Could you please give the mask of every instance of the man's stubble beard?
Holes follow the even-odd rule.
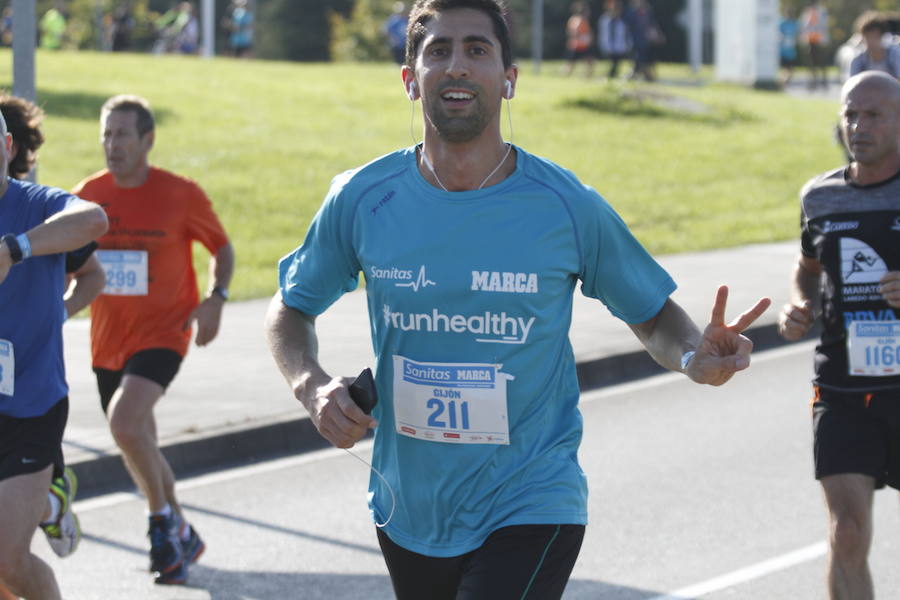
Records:
[[[462,143],[470,141],[478,137],[485,129],[491,117],[480,103],[480,99],[476,96],[476,110],[470,115],[463,117],[451,117],[435,106],[426,107],[426,116],[442,140],[453,143]]]

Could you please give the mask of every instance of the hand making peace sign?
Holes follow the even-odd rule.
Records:
[[[726,325],[724,320],[728,291],[727,285],[718,288],[710,322],[705,329],[695,354],[685,370],[685,374],[697,383],[704,383],[718,386],[728,381],[736,372],[747,368],[750,363],[750,355],[753,345],[752,341],[741,334],[772,304],[770,298],[762,298],[751,308]]]

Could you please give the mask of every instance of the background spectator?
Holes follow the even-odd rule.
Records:
[[[620,62],[630,55],[632,46],[628,26],[623,17],[622,7],[619,0],[606,0],[604,13],[599,18],[597,31],[598,43],[602,56],[609,58],[611,62],[608,74],[609,80],[617,77]]]
[[[571,75],[578,60],[584,60],[587,65],[586,77],[591,77],[593,73],[593,37],[590,20],[590,8],[585,2],[574,2],[571,7],[571,16],[568,20],[566,26],[568,64],[565,76]]]
[[[231,54],[235,57],[242,58],[251,57],[253,45],[253,33],[254,15],[248,6],[247,0],[233,0],[230,9],[229,14],[224,21],[224,28],[229,32],[228,43]]]
[[[398,64],[403,64],[405,60],[406,30],[407,26],[407,14],[404,2],[395,2],[393,6],[392,14],[388,17],[383,26],[383,31],[387,38],[390,51],[394,61]]]
[[[624,18],[628,24],[633,46],[634,66],[630,79],[642,77],[649,82],[656,80],[654,47],[665,43],[665,38],[659,27],[652,7],[644,0],[633,0]]]
[[[131,13],[131,9],[129,5],[124,5],[116,8],[112,16],[110,35],[111,40],[110,47],[112,51],[117,52],[125,51],[129,49],[131,44],[131,33],[135,25],[135,21]]]
[[[12,8],[8,6],[4,9],[0,18],[0,45],[5,46],[12,46],[12,41],[13,29]]]
[[[888,31],[888,24],[885,15],[874,11],[867,11],[858,18],[855,27],[856,32],[862,37],[863,47],[859,50],[850,63],[849,76],[853,76],[864,71],[873,70],[885,72],[900,80],[900,46]]]
[[[39,27],[41,34],[41,47],[45,49],[54,50],[59,50],[62,46],[66,28],[66,19],[63,12],[64,8],[62,2],[58,0],[53,7],[48,10],[40,20]]]
[[[826,68],[827,62],[827,47],[829,43],[828,14],[821,2],[813,1],[803,12],[800,20],[802,41],[807,45],[810,74],[809,89],[815,89],[820,86],[824,89],[828,87]]]
[[[179,6],[179,14],[176,19],[175,24],[178,31],[176,38],[176,47],[177,51],[183,54],[196,54],[199,47],[199,22],[195,13],[192,3],[188,2],[182,2]]]
[[[780,60],[781,66],[784,70],[783,85],[789,84],[793,76],[793,70],[797,63],[798,55],[797,43],[800,30],[799,24],[796,19],[796,11],[792,9],[787,9],[779,24],[780,44]]]

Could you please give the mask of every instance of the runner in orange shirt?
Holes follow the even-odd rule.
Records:
[[[801,27],[801,37],[807,46],[810,71],[809,89],[813,90],[820,86],[824,91],[828,88],[827,69],[828,62],[827,49],[830,40],[828,22],[828,11],[819,0],[815,0],[808,3],[807,7],[803,12],[800,19]]]
[[[571,10],[572,14],[566,24],[567,48],[568,64],[565,76],[572,75],[577,60],[585,60],[587,67],[586,77],[590,78],[593,73],[594,64],[593,43],[593,35],[590,20],[590,9],[587,3],[578,1],[572,4]]]
[[[132,478],[149,501],[150,570],[157,573],[156,583],[185,583],[188,564],[196,560],[205,548],[195,530],[184,519],[175,496],[173,471],[158,448],[153,408],[177,372],[190,343],[192,322],[197,321],[196,345],[203,346],[215,339],[234,266],[234,250],[206,195],[195,182],[149,165],[148,158],[155,136],[153,115],[146,100],[135,96],[110,97],[101,110],[101,133],[107,168],[76,185],[75,194],[104,206],[110,221],[110,231],[100,239],[97,254],[106,272],[106,288],[92,305],[91,338],[93,370],[96,374],[102,405]],[[205,299],[198,303],[197,281],[192,264],[191,245],[196,239],[210,252],[210,290]]]

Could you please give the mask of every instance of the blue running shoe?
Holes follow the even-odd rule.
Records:
[[[186,525],[189,529],[189,539],[181,541],[183,553],[185,563],[194,563],[198,560],[205,550],[205,544],[195,530],[191,525]]]
[[[156,515],[150,517],[148,535],[151,544],[150,555],[150,571],[165,576],[176,571],[183,565],[184,561],[182,546],[177,534],[177,527],[174,518]]]
[[[164,585],[181,585],[186,583],[188,578],[188,562],[183,559],[178,566],[169,572],[161,573],[155,577],[154,582],[155,584]]]

